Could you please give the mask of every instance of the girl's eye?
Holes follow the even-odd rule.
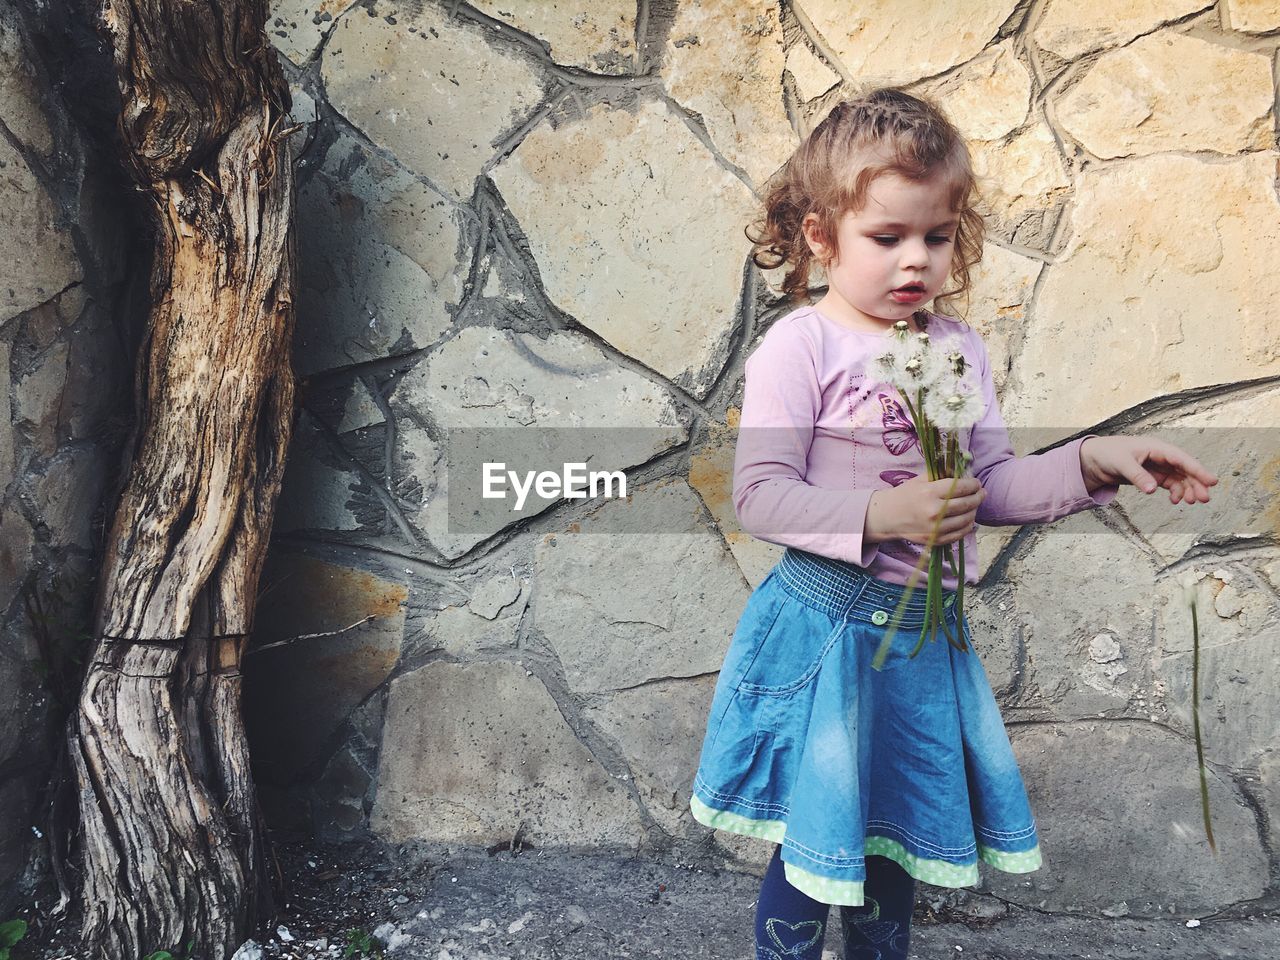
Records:
[[[882,246],[889,246],[893,245],[898,241],[898,237],[891,235],[876,235],[872,237],[873,241]],[[944,235],[931,235],[926,238],[928,243],[935,245],[945,244],[951,242],[951,237]]]

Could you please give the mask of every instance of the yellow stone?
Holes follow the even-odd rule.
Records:
[[[1123,4],[1101,0],[1051,0],[1033,31],[1032,36],[1036,44],[1064,60],[1073,60],[1082,55],[1101,48],[1123,44],[1168,22],[1206,7],[1203,0],[1127,0]]]
[[[1274,188],[1277,154],[1272,151],[1214,163],[1165,154],[1112,165],[1082,176],[1071,218],[1071,242],[1044,277],[1016,370],[1019,382],[1004,411],[1008,424],[1073,429],[1094,424],[1142,402],[1191,387],[1233,382],[1280,374],[1280,325],[1274,324],[1274,304],[1280,300],[1280,208]]]
[[[668,36],[661,75],[673,99],[701,117],[716,148],[725,159],[746,173],[752,185],[759,187],[784,163],[798,142],[783,105],[780,80],[785,64],[777,4],[760,0],[687,0],[680,5]]]
[[[808,22],[841,61],[849,75],[861,83],[904,84],[938,74],[970,59],[984,49],[1016,7],[1016,0],[966,0],[960,17],[954,5],[931,0],[869,0],[855,5],[839,0],[800,0],[792,6],[802,23]]]
[[[975,168],[985,200],[982,206],[984,213],[989,213],[988,226],[992,233],[1008,241],[1036,249],[1049,249],[1057,221],[1068,198],[1070,181],[1061,161],[1053,134],[1043,122],[1038,122],[1008,139],[970,144]]]
[[[1253,33],[1260,33],[1280,29],[1280,4],[1273,0],[1225,0],[1225,25],[1235,30]]]
[[[1018,60],[1011,40],[1007,41],[980,54],[942,79],[925,82],[912,87],[911,92],[926,95],[937,102],[966,139],[985,141],[994,140],[1012,132],[1025,122],[1030,105],[1031,77],[1025,65]]]
[[[1062,129],[1095,155],[1104,159],[1174,150],[1232,152],[1265,149],[1271,137],[1273,95],[1270,60],[1266,55],[1222,46],[1199,38],[1165,31],[1139,39],[1122,49],[1103,54],[1082,80],[1057,102],[1055,112]]]

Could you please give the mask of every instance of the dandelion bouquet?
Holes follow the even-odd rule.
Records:
[[[972,461],[972,455],[960,446],[960,433],[978,422],[986,411],[980,386],[954,338],[932,340],[926,329],[927,315],[922,312],[915,314],[922,331],[912,336],[908,322],[900,321],[888,332],[889,346],[877,360],[881,377],[900,392],[917,435],[930,481],[946,478],[961,479]],[[946,624],[942,596],[943,566],[945,562],[957,579],[955,602],[958,623],[962,622],[964,582],[964,540],[942,546],[933,542],[943,517],[938,515],[931,538],[906,585],[906,589],[871,666],[881,669],[906,603],[916,587],[923,566],[927,560],[925,617],[918,643],[909,656],[914,658],[926,640],[936,641],[939,627],[952,645],[963,652],[969,651],[960,628],[954,637]]]

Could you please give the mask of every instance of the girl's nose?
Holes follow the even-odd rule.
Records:
[[[902,253],[902,267],[907,268],[913,267],[920,268],[927,267],[930,261],[928,247],[923,239],[905,241],[901,247]]]

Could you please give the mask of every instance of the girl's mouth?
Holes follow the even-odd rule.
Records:
[[[924,285],[920,283],[911,283],[890,291],[890,297],[897,303],[905,304],[918,302],[923,299],[925,291]]]

